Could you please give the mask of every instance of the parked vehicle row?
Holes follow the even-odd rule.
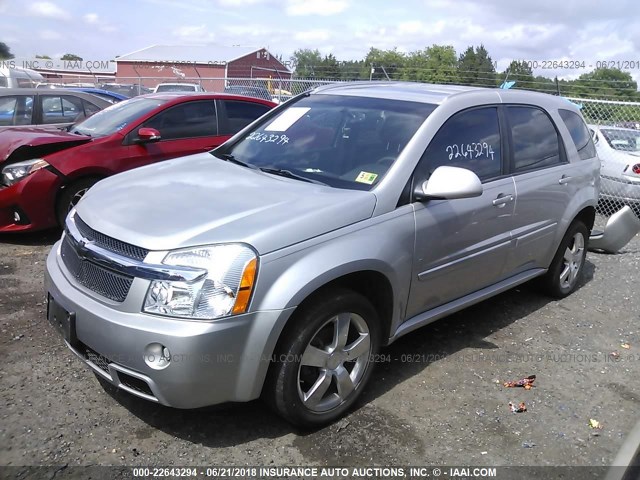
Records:
[[[554,297],[565,297],[579,286],[598,197],[600,165],[592,139],[577,107],[559,98],[534,92],[386,82],[323,86],[270,111],[215,150],[142,167],[98,182],[69,212],[62,237],[47,258],[48,317],[73,352],[101,379],[140,398],[177,408],[193,408],[231,401],[247,401],[262,397],[282,416],[299,426],[320,426],[341,417],[353,404],[370,381],[378,349],[424,325],[532,279]],[[214,112],[212,105],[185,105],[187,115],[174,124],[171,109],[154,116],[146,102],[171,102],[159,94],[112,106],[77,126],[79,135],[93,135],[75,149],[98,147],[101,133],[116,135],[129,152],[152,147],[154,137],[169,135],[161,128],[183,128]],[[45,157],[47,167],[33,159],[31,179],[54,175],[66,162],[53,163],[65,150]],[[215,98],[219,133],[231,132],[228,102],[238,102],[236,98]],[[111,112],[125,112],[132,104],[146,112],[140,121],[129,115],[103,123]],[[126,156],[127,165],[135,164],[135,156]]]
[[[0,129],[29,126],[39,126],[54,129],[66,127],[76,122],[80,121],[113,104],[112,100],[106,100],[94,94],[67,89],[44,90],[35,88],[0,89]]]

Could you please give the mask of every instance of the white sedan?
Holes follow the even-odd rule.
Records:
[[[601,188],[600,199],[611,203],[631,205],[638,214],[640,210],[640,130],[615,127],[589,125],[591,132],[601,164]]]

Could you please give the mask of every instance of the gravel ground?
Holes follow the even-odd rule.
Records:
[[[46,308],[43,275],[46,254],[60,233],[55,231],[17,237],[0,237],[0,321],[1,383],[0,465],[313,465],[356,466],[383,465],[609,465],[640,413],[640,294],[640,237],[636,237],[620,255],[589,254],[584,282],[574,294],[561,301],[552,301],[525,285],[412,333],[385,350],[370,385],[358,405],[347,417],[334,425],[312,432],[297,431],[258,402],[220,406],[193,411],[175,410],[149,403],[103,385],[65,347],[44,318]],[[535,389],[503,388],[502,382],[536,374]],[[508,402],[526,402],[527,412],[511,413]],[[602,429],[589,428],[589,419],[601,421]],[[616,362],[609,354],[615,351],[621,355]]]

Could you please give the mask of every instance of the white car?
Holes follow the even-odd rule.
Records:
[[[618,205],[630,205],[638,215],[640,211],[640,131],[638,130],[616,127],[589,125],[591,132],[601,164],[601,185],[600,200]]]
[[[191,83],[160,83],[154,88],[154,93],[165,92],[202,92],[206,91],[201,87],[203,86],[197,84]]]

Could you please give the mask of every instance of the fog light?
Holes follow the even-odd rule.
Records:
[[[171,359],[170,352],[168,348],[158,343],[151,343],[145,348],[144,357],[145,363],[151,368],[157,370],[161,370],[169,366]]]
[[[16,211],[14,211],[14,216],[13,214],[14,222],[16,223],[20,223],[21,219],[20,214]]]

